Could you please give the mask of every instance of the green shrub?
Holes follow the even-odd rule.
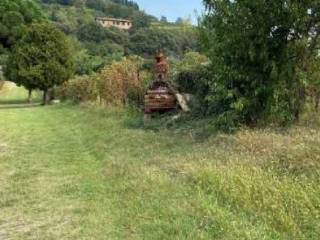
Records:
[[[203,75],[206,70],[206,66],[208,65],[209,61],[207,57],[197,52],[188,52],[183,56],[182,60],[175,63],[173,63],[173,76],[175,83],[181,91],[189,93],[194,94],[198,91],[198,88],[201,88],[201,79]]]
[[[212,116],[222,115],[226,112],[234,112],[234,121],[251,126],[256,125],[270,117],[281,124],[289,123],[293,120],[298,120],[306,99],[305,95],[306,79],[303,75],[310,69],[310,62],[317,54],[316,50],[319,44],[318,35],[313,35],[308,31],[319,24],[319,19],[312,13],[317,11],[319,0],[303,2],[290,1],[284,8],[283,1],[253,1],[247,0],[239,1],[204,0],[208,11],[202,22],[201,40],[203,47],[211,61],[210,91],[207,96]],[[297,39],[291,35],[299,36]]]
[[[81,76],[83,77],[78,77],[74,79],[64,83],[57,91],[57,95],[63,100],[70,100],[76,103],[83,102],[92,101],[96,101],[98,97],[97,81],[96,81],[95,77],[89,76]]]

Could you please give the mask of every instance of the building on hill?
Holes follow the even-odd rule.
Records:
[[[114,27],[118,28],[122,30],[128,30],[132,28],[132,21],[123,19],[112,18],[102,17],[97,17],[96,16],[95,21],[100,24],[104,27]]]

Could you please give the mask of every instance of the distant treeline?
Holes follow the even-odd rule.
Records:
[[[103,10],[106,6],[111,4],[113,3],[124,6],[132,8],[136,10],[139,10],[139,6],[135,1],[127,0],[84,0],[86,1],[80,0],[41,0],[42,3],[49,4],[58,4],[70,6],[75,5],[73,6],[85,5],[90,8],[91,7],[94,9],[99,10]]]

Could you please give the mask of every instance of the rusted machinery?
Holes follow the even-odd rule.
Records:
[[[155,79],[148,88],[145,95],[145,104],[144,108],[145,118],[148,119],[150,118],[152,113],[157,112],[161,113],[170,111],[176,109],[177,107],[176,91],[174,89],[167,80],[167,76],[169,71],[169,66],[165,57],[161,51],[158,51],[155,58],[156,62],[154,67],[154,71]]]

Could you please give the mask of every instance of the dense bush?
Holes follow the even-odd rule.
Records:
[[[118,44],[126,45],[129,41],[128,37],[129,37],[127,33],[116,28],[106,28],[95,22],[91,22],[86,24],[81,25],[77,32],[77,36],[80,41],[85,42],[91,42],[100,43],[107,40]]]
[[[97,75],[98,79],[100,97],[106,105],[134,105],[138,106],[142,104],[143,98],[144,89],[148,75],[144,72],[140,70],[143,64],[143,60],[138,57],[128,57],[130,58],[125,58],[118,62],[115,62],[110,65],[106,67]]]
[[[82,76],[66,82],[57,90],[57,96],[58,96],[63,100],[70,100],[76,103],[83,102],[92,101],[96,101],[98,98],[98,93],[97,82],[94,76]]]
[[[90,43],[89,47],[91,48],[90,51],[83,50],[78,52],[75,54],[76,74],[79,75],[90,75],[97,72],[102,69],[105,65],[110,64],[114,61],[120,61],[124,55],[121,47],[117,45],[110,44],[105,47],[101,46],[98,46],[92,43]],[[111,47],[114,46],[113,50]]]
[[[203,21],[202,42],[212,63],[210,69],[210,93],[206,96],[210,103],[210,108],[208,112],[231,122],[252,125],[264,120],[271,120],[281,124],[287,123],[293,120],[298,120],[305,101],[305,78],[301,77],[308,71],[308,63],[313,56],[317,54],[318,39],[320,35],[318,26],[320,22],[318,11],[320,4],[318,0],[304,1],[254,1],[248,0],[236,1],[205,0],[208,11]]]
[[[135,1],[127,0],[112,0],[112,2],[126,6],[131,7],[137,10],[139,10],[139,6]]]
[[[150,79],[150,74],[146,71],[142,70],[143,63],[143,59],[136,57],[130,57],[128,58],[124,58],[119,61],[115,61],[109,65],[107,65],[97,74],[93,76],[89,76],[79,77],[73,80],[66,82],[58,91],[58,96],[64,100],[71,100],[75,102],[95,101],[99,98],[100,103],[104,105],[131,106],[139,107],[143,104],[143,100],[145,88]]]
[[[200,81],[203,71],[205,71],[205,67],[208,63],[208,58],[205,56],[197,52],[189,52],[185,54],[182,60],[174,64],[172,72],[175,84],[178,86],[180,91],[193,94],[196,94],[200,87],[201,83]]]
[[[86,8],[81,8],[81,10],[78,8],[72,6],[64,7],[60,5],[52,4],[48,5],[44,5],[42,6],[44,11],[50,20],[54,22],[54,24],[67,34],[74,35],[77,33],[80,26],[87,24],[94,21],[94,17],[91,10]]]
[[[105,28],[103,27],[99,24],[94,22],[92,22],[83,25],[78,29],[77,36],[80,41],[91,41],[97,43],[98,43],[105,40],[106,39]]]

